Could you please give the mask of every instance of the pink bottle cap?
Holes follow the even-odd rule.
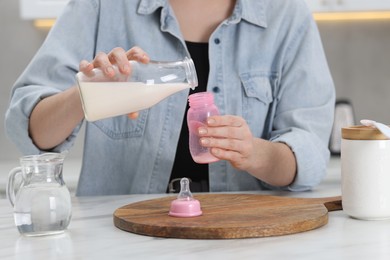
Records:
[[[180,192],[177,198],[178,199],[173,200],[171,203],[169,214],[170,216],[179,217],[193,217],[202,215],[202,213],[199,201],[193,198],[189,186],[189,179],[187,178],[182,178],[180,182],[181,188]]]

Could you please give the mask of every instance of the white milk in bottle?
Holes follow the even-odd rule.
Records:
[[[131,72],[130,76],[121,75],[115,66],[116,74],[114,78],[107,78],[100,69],[94,69],[89,75],[79,72],[76,77],[85,116],[88,121],[94,121],[106,118],[127,114],[149,108],[171,95],[179,91],[189,88],[193,88],[197,86],[198,82],[194,65],[192,59],[186,58],[183,61],[163,62],[152,61],[146,64],[139,63],[135,61],[129,61],[131,68]]]
[[[157,84],[150,85],[140,82],[86,82],[80,84],[80,91],[82,96],[84,112],[87,120],[92,121],[115,116],[122,115],[142,110],[151,107],[167,97],[181,90],[189,88],[189,84],[185,83]]]

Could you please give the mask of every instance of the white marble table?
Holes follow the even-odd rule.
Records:
[[[0,199],[0,259],[109,259],[241,259],[333,259],[386,259],[390,259],[390,220],[380,221],[363,221],[350,218],[343,211],[329,212],[329,223],[321,228],[303,233],[277,237],[246,239],[216,240],[173,239],[157,238],[133,234],[117,229],[113,224],[112,213],[119,207],[137,201],[165,196],[165,194],[158,195],[140,195],[89,197],[73,197],[73,217],[68,229],[63,235],[30,238],[21,236],[14,225],[11,205],[4,199]],[[271,192],[266,194],[300,197],[320,197],[340,195],[340,173],[338,161],[331,161],[328,176],[315,191],[303,193],[277,193]]]

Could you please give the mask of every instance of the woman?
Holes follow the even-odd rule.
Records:
[[[78,71],[87,72],[96,67],[102,68],[108,76],[113,76],[112,64],[118,65],[122,74],[131,73],[126,60],[136,60],[146,63],[150,60],[178,60],[190,55],[195,63],[200,83],[196,91],[214,91],[216,104],[223,115],[209,118],[207,127],[198,129],[203,145],[211,148],[212,154],[222,160],[208,165],[197,165],[190,159],[187,146],[188,135],[185,123],[188,92],[184,91],[171,96],[150,109],[129,115],[132,119],[122,116],[86,124],[86,131],[83,161],[77,195],[87,195],[165,192],[171,179],[184,176],[192,178],[198,191],[227,191],[268,189],[307,190],[318,184],[324,176],[329,155],[327,147],[333,119],[334,89],[316,26],[308,9],[302,0],[266,0],[262,1],[240,0],[159,0],[120,1],[100,0],[79,0],[70,2],[27,69],[15,84],[9,109],[6,116],[6,126],[10,137],[25,154],[69,150],[83,121],[83,113],[74,77]]]

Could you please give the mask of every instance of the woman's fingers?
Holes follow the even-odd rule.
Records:
[[[228,116],[214,116],[209,118],[207,126],[198,128],[198,132],[201,137],[200,141],[202,146],[210,148],[213,155],[224,160],[230,161],[233,166],[239,168],[246,163],[253,153],[254,146],[252,134],[249,127],[243,118],[236,116],[226,115]]]
[[[96,68],[100,68],[107,77],[114,77],[115,75],[115,71],[109,58],[107,54],[103,52],[102,52],[97,53],[97,54],[92,62],[93,66]]]
[[[128,60],[135,60],[143,63],[147,63],[151,60],[150,59],[146,52],[139,47],[137,46],[135,46],[126,52],[126,53]]]
[[[123,48],[117,47],[118,48],[114,48],[108,55],[108,58],[111,63],[112,64],[116,64],[118,68],[120,73],[127,75],[129,75],[131,70],[130,65],[128,61],[126,52],[125,51]]]
[[[200,135],[221,138],[244,139],[248,133],[249,128],[243,118],[236,116],[227,115],[225,116],[215,116],[208,118],[207,127],[202,127],[198,129]]]
[[[135,46],[127,51],[120,47],[114,48],[107,54],[103,52],[98,52],[94,59],[90,62],[82,60],[79,65],[79,70],[87,74],[92,71],[93,68],[99,68],[103,71],[104,75],[111,78],[115,76],[115,71],[113,65],[117,66],[120,73],[122,74],[129,75],[131,72],[131,67],[128,61],[133,60],[144,63],[149,63],[150,59],[146,52],[139,47]]]
[[[128,118],[133,119],[137,119],[139,115],[139,112],[133,112],[128,114]]]

